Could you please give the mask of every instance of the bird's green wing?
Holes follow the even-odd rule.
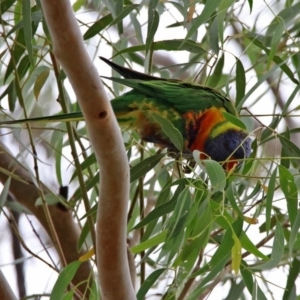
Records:
[[[237,115],[237,113],[231,101],[220,93],[219,92],[208,87],[204,87],[199,85],[181,82],[167,81],[153,80],[143,81],[145,80],[115,78],[103,77],[133,88],[136,93],[139,93],[145,97],[156,99],[158,102],[163,103],[167,106],[173,107],[181,113],[185,113],[189,111],[203,111],[212,107],[223,108],[230,114]]]

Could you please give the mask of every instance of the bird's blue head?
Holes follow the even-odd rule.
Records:
[[[225,169],[230,170],[235,164],[239,164],[239,160],[246,158],[248,158],[251,153],[251,146],[252,140],[249,138],[247,133],[241,130],[231,129],[214,137],[211,137],[207,139],[204,145],[204,152],[214,160],[222,162],[227,160],[231,162],[225,165]]]

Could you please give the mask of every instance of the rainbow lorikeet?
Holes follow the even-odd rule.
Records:
[[[248,157],[251,152],[251,141],[246,131],[226,120],[222,113],[224,111],[237,117],[237,113],[231,101],[216,90],[193,83],[188,83],[177,80],[164,79],[137,72],[120,66],[102,57],[99,57],[125,78],[108,78],[132,88],[132,90],[110,101],[120,126],[127,129],[136,129],[143,141],[154,143],[163,148],[168,148],[169,151],[178,152],[178,151],[167,135],[162,130],[160,125],[148,113],[153,112],[169,120],[181,133],[184,141],[183,157],[188,158],[192,158],[192,152],[198,149],[201,153],[201,159],[210,158],[219,162],[225,162],[223,165],[226,170],[230,170],[236,164],[241,160]]]

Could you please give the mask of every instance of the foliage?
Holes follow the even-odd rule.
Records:
[[[296,299],[300,295],[294,282],[299,270],[300,234],[300,211],[298,207],[298,191],[300,187],[299,164],[299,126],[293,117],[297,117],[300,68],[299,31],[300,1],[263,2],[214,0],[210,1],[150,1],[149,4],[126,1],[77,1],[73,3],[88,48],[94,55],[102,76],[108,73],[97,60],[98,51],[118,64],[131,66],[159,76],[193,81],[221,90],[234,99],[237,109],[253,140],[251,156],[230,174],[225,172],[219,164],[213,161],[197,161],[198,165],[189,175],[181,170],[189,167],[185,161],[158,153],[154,145],[141,143],[136,132],[124,132],[123,136],[131,168],[131,187],[128,218],[128,236],[133,240],[140,233],[141,239],[131,249],[140,268],[141,287],[137,292],[138,300],[157,291],[162,299],[197,299],[210,293],[221,283],[228,283],[227,299],[237,299],[252,295],[253,299],[271,299],[274,289],[282,295],[282,299]],[[5,0],[1,4],[0,75],[1,131],[8,142],[27,151],[16,154],[25,167],[33,161],[47,186],[54,180],[58,185],[71,184],[72,195],[64,203],[83,224],[78,250],[85,245],[91,246],[89,217],[95,219],[99,176],[95,158],[89,146],[84,122],[72,119],[72,113],[79,110],[64,74],[52,53],[51,40],[38,2]],[[287,281],[281,280],[280,290],[267,280],[269,269],[285,269]],[[72,276],[59,276],[54,292],[62,293]],[[48,160],[53,162],[54,174],[50,181],[43,169]],[[117,95],[125,88],[115,82],[111,87],[107,81],[108,92]],[[89,23],[83,18],[86,13],[97,13],[97,20]],[[170,134],[178,135],[166,120],[159,120]],[[58,114],[70,114],[63,121],[51,116]],[[5,184],[0,200],[4,203],[8,188]],[[78,182],[78,175],[84,179],[85,191]],[[41,147],[47,149],[47,155],[39,154]],[[81,200],[89,195],[89,206]],[[67,127],[67,121],[72,127],[72,135]],[[19,119],[27,119],[26,123],[18,123]],[[79,158],[81,165],[73,164]],[[65,293],[65,299],[73,296]]]

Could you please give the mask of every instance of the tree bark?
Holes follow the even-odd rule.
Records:
[[[73,88],[84,116],[91,143],[100,167],[100,190],[97,217],[97,238],[96,255],[101,291],[104,299],[135,299],[135,294],[131,280],[127,256],[126,229],[126,223],[129,189],[129,167],[121,134],[117,122],[100,78],[85,49],[79,28],[68,0],[42,0],[41,2],[45,18],[51,35],[53,46],[53,53],[62,66]]]
[[[9,176],[11,176],[11,181],[9,190],[15,199],[31,212],[38,219],[51,238],[51,232],[42,206],[36,206],[35,203],[39,196],[39,192],[36,186],[32,182],[29,174],[14,158],[6,147],[0,144],[0,168],[7,171],[5,174],[2,170],[0,173],[0,182],[5,183]],[[78,225],[74,221],[71,211],[63,210],[56,205],[49,205],[49,211],[51,219],[63,252],[64,257],[67,263],[77,260],[80,256],[84,254],[84,250],[78,253],[77,250],[77,244],[80,232]],[[91,282],[92,267],[88,262],[84,262],[80,267],[73,280],[73,284],[77,286],[79,290],[82,294],[86,293],[87,289]],[[45,188],[45,193],[47,193],[46,186]]]
[[[0,299],[3,300],[17,300],[17,299],[12,290],[6,279],[1,270],[0,271]]]

